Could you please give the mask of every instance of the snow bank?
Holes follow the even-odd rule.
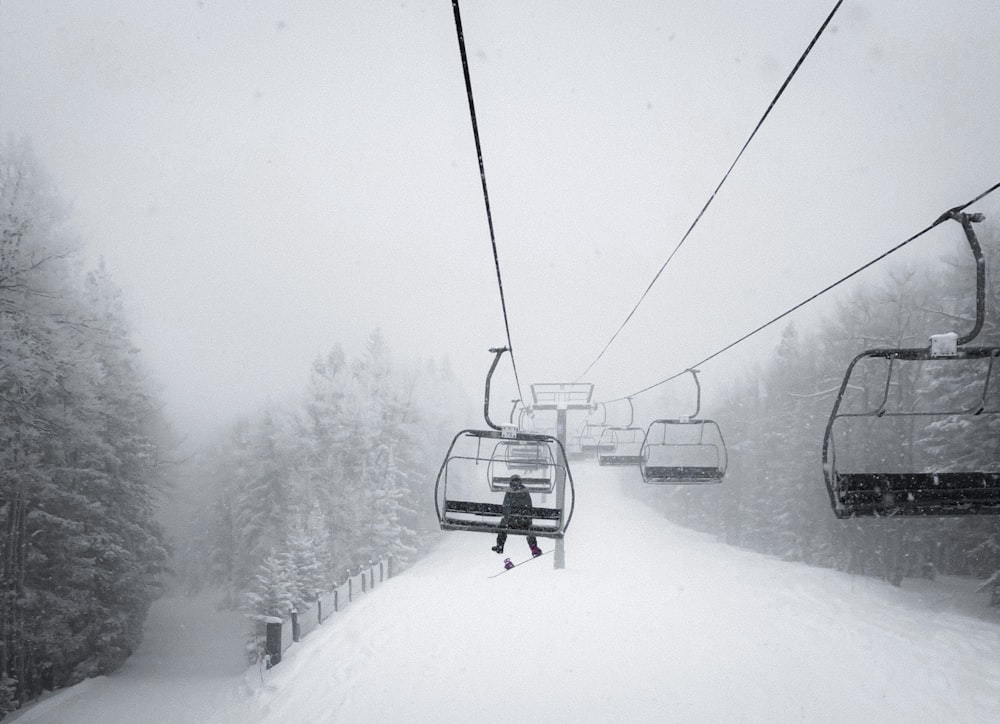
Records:
[[[114,676],[49,698],[21,716],[19,722],[132,722],[179,722],[506,722],[524,720],[607,722],[985,722],[1000,712],[1000,622],[970,581],[906,582],[900,590],[877,581],[781,561],[726,546],[705,535],[672,526],[642,504],[621,496],[618,479],[637,470],[581,465],[576,516],[566,540],[566,569],[554,571],[550,555],[494,579],[502,560],[489,550],[491,537],[473,533],[448,533],[434,553],[319,627],[271,670],[200,679],[196,688],[173,667],[148,667],[155,654],[144,645],[136,665]],[[529,555],[524,538],[511,536],[507,550],[516,561]],[[183,698],[189,716],[148,703]]]

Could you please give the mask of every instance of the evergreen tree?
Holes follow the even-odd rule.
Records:
[[[138,643],[147,607],[159,592],[158,578],[166,556],[162,534],[154,520],[156,490],[163,484],[158,465],[160,440],[165,429],[131,343],[119,292],[102,267],[82,277],[73,262],[61,205],[25,145],[0,149],[0,443],[0,673],[13,705],[39,690],[39,668],[52,665],[56,685],[116,669]]]
[[[270,550],[259,563],[245,593],[244,609],[260,615],[279,617],[287,620],[296,605],[296,594],[294,582],[289,572],[288,562],[285,557]]]

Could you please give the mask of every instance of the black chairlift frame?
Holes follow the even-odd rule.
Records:
[[[551,446],[545,442],[525,439],[526,432],[516,439],[504,438],[497,442],[490,457],[487,476],[490,482],[490,489],[495,492],[511,490],[512,479],[514,475],[518,476],[523,487],[529,492],[547,494],[553,492],[556,482],[557,465]]]
[[[599,407],[602,412],[600,423],[586,419],[578,435],[580,450],[584,456],[599,454],[602,450],[600,441],[604,430],[607,426],[607,411],[605,403],[598,403],[592,408],[595,412]],[[605,447],[609,450],[611,446],[609,442]]]
[[[930,348],[879,348],[863,351],[851,361],[839,390],[825,431],[822,450],[823,473],[834,514],[841,519],[866,516],[945,516],[983,514],[1000,514],[1000,472],[976,470],[932,470],[897,472],[868,472],[846,471],[838,467],[834,441],[835,427],[840,420],[849,425],[852,418],[879,418],[962,417],[983,420],[985,415],[1000,420],[1000,409],[989,409],[986,399],[991,377],[999,372],[994,364],[1000,356],[1000,346],[965,347],[982,329],[985,313],[985,259],[971,223],[983,221],[982,214],[966,214],[952,211],[944,215],[961,223],[975,258],[977,283],[975,324],[969,333],[955,340],[955,349],[943,355]],[[979,402],[965,409],[922,411],[887,410],[893,370],[897,362],[932,361],[969,367],[972,360],[985,360],[986,370],[982,396]],[[880,400],[862,412],[841,412],[840,408],[858,362],[870,359],[883,359],[888,363]]]
[[[718,425],[714,420],[698,418],[700,410],[701,389],[697,374],[699,370],[689,369],[696,384],[696,405],[694,415],[688,418],[670,418],[655,420],[648,426],[642,445],[639,467],[643,481],[648,484],[686,485],[719,484],[724,479],[728,463],[728,458],[724,438]],[[698,450],[711,448],[714,452],[710,465],[699,459],[691,459],[684,461],[690,464],[650,465],[649,450],[654,445],[661,447],[672,447],[685,452],[688,448]],[[698,428],[698,443],[652,443],[650,434],[658,427],[662,428],[665,441],[667,430],[674,429],[678,430]],[[706,429],[713,431],[713,437],[718,443],[704,443]]]
[[[644,428],[634,427],[634,407],[631,398],[626,398],[629,405],[629,419],[625,426],[613,426],[605,427],[598,441],[597,459],[600,466],[635,466],[641,464],[642,460],[641,450],[645,432]],[[623,445],[628,447],[623,451]]]
[[[544,434],[520,432],[512,425],[502,428],[491,421],[489,413],[491,379],[500,358],[507,348],[493,348],[494,359],[486,379],[484,409],[484,417],[489,430],[464,429],[454,437],[439,471],[435,486],[435,505],[441,529],[537,536],[562,539],[572,518],[575,499],[572,476],[563,446],[557,438]],[[493,478],[493,456],[507,444],[543,445],[551,452],[553,480],[545,489],[526,487],[531,492],[556,492],[555,507],[532,506],[505,517],[502,502],[494,502],[496,495],[510,489],[510,480],[498,481]],[[454,495],[454,485],[449,488],[449,475],[453,464],[476,468],[482,465],[486,479],[476,484],[477,495]],[[484,442],[488,443],[489,453],[483,453]]]

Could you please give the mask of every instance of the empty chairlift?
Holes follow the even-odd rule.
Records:
[[[633,426],[634,414],[631,398],[626,398],[629,404],[630,413],[628,423],[624,426],[605,427],[599,438],[597,456],[600,466],[638,466],[642,461],[642,447],[646,429]]]
[[[505,491],[510,490],[511,479],[516,475],[525,489],[531,492],[550,493],[554,490],[560,468],[555,461],[554,447],[550,443],[551,438],[544,436],[539,439],[526,438],[525,433],[513,439],[501,439],[495,446],[490,458],[488,475],[492,491]]]
[[[697,370],[689,370],[694,378],[698,392],[695,416],[655,420],[647,428],[641,449],[640,472],[645,483],[678,485],[689,484],[710,484],[719,483],[724,479],[729,458],[720,426],[713,420],[696,418],[700,408],[700,384],[697,377]]]
[[[857,516],[932,516],[1000,513],[1000,346],[967,346],[981,331],[985,313],[985,263],[971,223],[983,220],[981,215],[951,213],[963,226],[977,265],[977,307],[975,327],[961,339],[954,332],[931,336],[929,347],[869,349],[852,359],[839,390],[825,432],[822,451],[824,476],[834,513],[839,519]]]
[[[581,429],[579,435],[579,447],[582,454],[589,457],[599,454],[602,448],[601,446],[602,434],[607,425],[607,411],[604,403],[599,403],[592,409],[596,410],[599,406],[602,412],[600,421],[588,418]],[[604,449],[608,449],[611,444],[605,443]]]
[[[721,430],[715,421],[707,419],[676,418],[655,420],[648,427],[642,445],[639,466],[644,482],[652,484],[709,484],[721,482],[725,476],[727,464],[727,453]]]
[[[606,426],[586,423],[580,431],[579,440],[579,447],[582,454],[586,456],[594,456],[601,450],[601,436]],[[609,443],[605,442],[605,448],[609,447]]]
[[[637,427],[606,427],[602,433],[597,453],[598,461],[601,466],[636,466],[642,462],[642,448],[646,429]]]

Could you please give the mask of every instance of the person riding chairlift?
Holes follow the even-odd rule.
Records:
[[[503,516],[500,522],[502,526],[519,529],[528,529],[533,521],[529,514],[532,507],[532,500],[530,494],[525,488],[519,475],[515,474],[510,477],[510,488],[505,494],[503,502]],[[495,553],[502,554],[508,534],[506,531],[500,531],[497,535],[497,544],[491,548]],[[534,535],[527,535],[527,541],[533,557],[540,556],[542,552]]]

